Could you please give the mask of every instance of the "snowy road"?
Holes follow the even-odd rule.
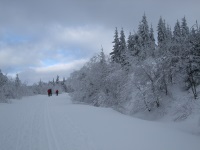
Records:
[[[0,150],[134,150],[193,150],[200,150],[200,137],[172,128],[167,127],[163,124],[136,119],[126,116],[107,108],[98,108],[90,106],[77,104],[72,104],[68,95],[63,93],[62,95],[49,97],[45,96],[38,96],[26,97],[21,100],[14,100],[12,104],[0,104]]]

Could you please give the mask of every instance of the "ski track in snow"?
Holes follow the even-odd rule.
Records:
[[[7,113],[6,109],[9,109],[9,114],[4,117],[0,116],[0,150],[95,150],[93,145],[91,144],[92,139],[88,139],[88,136],[85,135],[78,126],[75,125],[67,114],[64,113],[63,109],[58,112],[58,108],[54,109],[56,102],[56,97],[49,97],[43,96],[43,99],[37,99],[35,96],[35,100],[30,99],[26,100],[20,100],[18,101],[14,100],[14,104],[1,104],[5,106],[4,113]],[[0,110],[0,112],[4,110]]]
[[[70,97],[66,94],[61,94],[63,95],[49,97],[42,95],[26,97],[21,100],[13,100],[12,104],[0,104],[0,150],[134,150],[132,149],[141,150],[190,150],[199,150],[200,146],[199,141],[200,141],[200,137],[182,132],[173,128],[169,128],[163,124],[136,119],[116,112],[108,108],[100,108],[78,104],[72,104]]]

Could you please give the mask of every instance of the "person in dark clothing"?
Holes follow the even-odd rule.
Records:
[[[56,96],[58,96],[58,90],[56,90],[55,94],[56,92]]]
[[[48,90],[47,93],[48,91],[48,96],[52,96],[52,89],[48,89]]]
[[[47,93],[48,91],[48,96],[52,95],[51,94],[51,92],[49,88],[48,90]]]

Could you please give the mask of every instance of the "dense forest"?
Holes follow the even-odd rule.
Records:
[[[129,34],[127,40],[126,40],[123,28],[119,31],[116,27],[114,34],[113,47],[109,57],[104,55],[103,48],[99,55],[95,56],[86,64],[80,70],[73,72],[67,80],[67,85],[72,89],[70,94],[74,101],[87,103],[95,106],[112,107],[124,113],[131,114],[135,114],[139,112],[158,114],[162,116],[170,112],[177,114],[175,119],[179,120],[184,119],[192,113],[192,109],[196,106],[196,101],[198,101],[198,87],[200,83],[200,29],[197,22],[191,27],[188,27],[187,22],[185,17],[181,19],[181,23],[178,19],[173,29],[168,25],[162,17],[160,17],[157,27],[157,33],[154,33],[153,27],[149,26],[146,15],[143,15],[141,22],[139,24],[137,32]],[[157,35],[157,40],[155,39],[154,35]]]

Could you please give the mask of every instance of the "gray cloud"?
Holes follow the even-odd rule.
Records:
[[[79,60],[75,60],[68,63],[59,64],[47,67],[39,67],[26,69],[19,73],[19,78],[23,80],[22,81],[28,84],[31,84],[36,83],[41,80],[45,82],[51,81],[56,78],[57,75],[59,75],[61,81],[63,78],[67,79],[65,78],[69,77],[70,73],[78,69],[79,69],[89,60],[85,59],[81,59]],[[7,74],[13,77],[15,77],[15,74]]]
[[[199,19],[198,12],[199,14],[199,7],[200,1],[196,0],[181,0],[170,0],[166,1],[162,0],[123,0],[125,1],[117,0],[53,0],[8,0],[2,0],[1,3],[0,15],[1,19],[1,24],[12,25],[12,24],[22,26],[27,24],[31,26],[34,24],[36,27],[37,25],[42,26],[53,22],[60,22],[68,26],[82,26],[88,24],[101,24],[112,28],[116,26],[130,27],[134,27],[138,22],[143,14],[145,12],[149,18],[153,23],[157,23],[159,16],[163,16],[169,23],[173,23],[177,19],[181,18],[185,15],[192,21]]]
[[[45,67],[50,70],[49,77],[50,79],[51,74],[58,74],[64,71],[67,76],[72,69],[70,71],[52,70],[51,66],[59,65],[90,58],[91,56],[100,51],[102,44],[107,55],[112,49],[112,43],[115,27],[119,28],[123,27],[126,33],[133,30],[137,31],[138,25],[144,13],[146,14],[149,24],[153,25],[155,30],[160,16],[162,16],[171,27],[173,27],[177,19],[180,19],[185,16],[189,25],[192,26],[196,20],[200,20],[199,0],[166,0],[168,1],[160,0],[94,0],[0,0],[0,68],[6,73],[14,74],[13,73],[21,72],[22,76],[31,79],[38,77],[43,75],[32,68],[43,68]],[[47,76],[48,71],[46,71],[45,76]]]
[[[32,68],[45,67],[52,71],[49,72],[50,76],[57,74],[57,75],[61,73],[59,69],[53,69],[49,66],[57,64],[69,64],[69,63],[84,59],[88,59],[98,52],[99,54],[102,44],[108,49],[104,51],[108,53],[112,47],[111,40],[112,32],[108,31],[104,28],[96,26],[96,27],[91,26],[73,27],[75,28],[70,27],[66,27],[59,24],[53,24],[55,25],[50,25],[43,31],[41,35],[33,40],[18,40],[8,40],[12,42],[5,41],[1,43],[0,50],[0,68],[6,73],[12,73],[14,72],[18,73],[24,70],[30,76],[30,71],[35,74],[38,73],[38,76],[44,76],[38,72],[33,72]],[[70,71],[63,71],[68,75]],[[61,65],[66,68],[66,65]],[[77,66],[71,65],[75,68]],[[40,77],[33,77],[38,79]],[[46,70],[46,75],[48,72]]]

